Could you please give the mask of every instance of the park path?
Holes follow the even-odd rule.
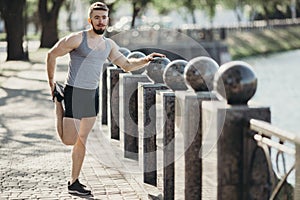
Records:
[[[40,53],[34,53],[32,59],[35,63],[24,62],[20,61],[0,62],[0,176],[0,199],[117,199],[127,199],[131,200],[140,199],[148,199],[148,195],[140,182],[129,172],[124,171],[101,162],[107,160],[111,160],[112,154],[109,147],[104,145],[107,140],[103,137],[108,127],[100,126],[99,120],[95,125],[94,129],[89,138],[87,149],[87,154],[80,177],[81,182],[87,185],[92,191],[93,195],[88,197],[81,197],[69,195],[67,189],[67,182],[70,176],[71,154],[71,148],[62,144],[55,132],[54,107],[50,97],[48,85],[46,81],[45,65],[43,61],[45,57],[45,51]],[[62,81],[65,74],[67,58],[63,58],[58,61],[57,80]]]

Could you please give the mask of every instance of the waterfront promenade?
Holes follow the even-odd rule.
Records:
[[[67,182],[70,176],[71,152],[71,147],[67,147],[62,144],[55,131],[54,111],[53,110],[54,106],[50,96],[48,85],[46,81],[46,76],[44,60],[46,51],[39,53],[34,53],[33,60],[35,64],[27,62],[15,61],[5,62],[1,61],[0,66],[0,138],[0,199],[117,199],[115,200],[124,199],[132,200],[141,199],[148,199],[148,194],[142,184],[128,171],[124,170],[120,171],[122,163],[113,163],[119,166],[118,169],[102,161],[111,161],[119,155],[113,155],[105,145],[105,138],[100,131],[100,121],[97,122],[87,144],[87,154],[80,177],[81,182],[87,185],[92,191],[93,195],[85,198],[69,195],[67,189]],[[63,58],[58,61],[57,78],[58,81],[63,81],[66,67],[67,58]],[[102,129],[104,135],[107,128],[104,126]]]
[[[33,63],[16,61],[4,63],[1,58],[5,57],[0,53],[0,86],[0,154],[1,158],[0,167],[0,199],[81,199],[68,194],[66,185],[70,172],[70,156],[71,148],[63,145],[58,138],[55,132],[54,121],[53,104],[50,99],[49,89],[47,85],[44,60],[46,51],[40,50],[31,54],[31,59]],[[93,192],[93,196],[86,199],[148,199],[148,191],[142,183],[139,169],[134,162],[124,158],[117,142],[108,138],[107,127],[101,126],[98,120],[89,138],[87,146],[87,155],[80,178]],[[270,58],[252,59],[245,59],[253,66],[258,78],[258,90],[253,101],[266,106],[271,106],[273,122],[281,128],[297,132],[297,114],[290,115],[289,120],[285,120],[288,112],[292,113],[293,109],[297,109],[299,105],[296,101],[299,94],[295,89],[297,77],[295,72],[297,68],[295,64],[299,62],[292,57],[300,52],[296,51],[285,54],[284,58],[289,60],[289,64],[281,60],[282,56],[271,57],[278,65],[269,63]],[[63,82],[68,56],[59,59],[56,80]],[[290,102],[281,101],[283,97]],[[284,73],[284,68],[291,73]],[[175,193],[184,193],[176,190]]]

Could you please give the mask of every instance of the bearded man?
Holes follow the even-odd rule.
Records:
[[[107,59],[114,64],[120,67],[125,71],[133,71],[141,68],[156,56],[163,57],[163,54],[156,53],[152,53],[145,57],[138,59],[128,59],[119,51],[119,47],[113,40],[103,36],[108,24],[109,18],[109,9],[103,2],[96,2],[91,5],[89,9],[89,14],[88,21],[91,26],[88,30],[84,30],[79,32],[70,34],[59,41],[49,50],[46,60],[48,80],[52,96],[55,103],[56,119],[56,126],[57,132],[60,138],[65,145],[73,145],[72,154],[72,164],[71,177],[68,183],[68,190],[70,194],[85,195],[90,195],[91,191],[86,189],[84,185],[79,182],[79,177],[86,151],[85,145],[89,134],[95,123],[97,115],[99,111],[99,84],[104,63]],[[55,81],[56,59],[67,54],[71,55],[68,68],[68,72],[66,77],[65,86],[60,85]]]

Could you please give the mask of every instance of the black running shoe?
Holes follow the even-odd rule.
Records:
[[[91,195],[91,191],[89,190],[84,189],[85,185],[81,184],[77,178],[76,181],[74,183],[70,185],[70,182],[68,182],[68,191],[70,194],[79,195]]]
[[[55,85],[53,93],[53,103],[55,98],[56,98],[58,102],[61,102],[64,98],[64,86],[56,82]]]

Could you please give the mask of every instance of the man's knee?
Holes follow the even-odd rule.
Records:
[[[62,139],[63,144],[68,145],[66,146],[71,146],[75,145],[77,139]]]
[[[84,146],[86,143],[88,135],[80,135],[79,133],[78,138],[79,141],[78,142],[82,143]]]

